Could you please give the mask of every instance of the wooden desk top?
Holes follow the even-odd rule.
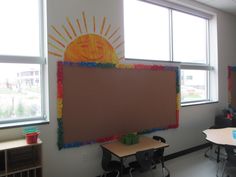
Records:
[[[116,156],[120,158],[122,158],[128,156],[134,155],[136,152],[144,150],[153,149],[164,148],[169,146],[168,144],[160,142],[148,137],[142,136],[141,136],[138,144],[130,145],[126,145],[118,141],[113,142],[101,145],[103,147],[109,151]]]
[[[223,145],[231,145],[236,146],[236,139],[233,138],[233,133],[232,133],[234,129],[236,132],[236,128],[222,128],[220,129],[208,129],[202,132],[206,135],[206,139],[211,142],[216,144]]]

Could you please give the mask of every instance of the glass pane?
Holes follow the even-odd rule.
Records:
[[[207,61],[207,20],[202,18],[191,15],[184,13],[173,11],[173,55],[174,61],[186,62],[197,63],[206,63]]]
[[[207,71],[195,70],[181,70],[181,102],[198,101],[203,100],[207,100],[207,79],[208,73]]]
[[[0,119],[7,118],[11,119],[20,118],[34,117],[41,116],[41,95],[40,84],[41,86],[40,79],[40,64],[5,64],[1,63],[0,66]]]
[[[169,60],[169,20],[168,9],[155,5],[135,0],[124,0],[124,22],[125,44],[125,57],[128,58],[142,59],[159,60]]]
[[[0,3],[0,20],[1,24],[0,33],[0,55],[9,55],[30,56],[39,56],[40,51],[39,46],[39,0],[2,0]]]

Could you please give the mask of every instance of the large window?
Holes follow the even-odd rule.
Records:
[[[0,34],[0,106],[0,127],[10,124],[15,125],[20,122],[30,122],[34,121],[45,120],[44,95],[44,85],[45,79],[43,79],[45,75],[45,66],[43,22],[44,13],[42,0],[8,0],[0,2],[0,19],[1,23]]]
[[[124,0],[124,21],[125,43],[125,58],[130,59],[169,62],[176,62],[180,63],[181,71],[181,103],[190,103],[212,101],[212,97],[210,93],[211,84],[210,77],[211,72],[213,72],[214,68],[211,64],[210,59],[210,38],[209,23],[212,17],[212,16],[203,12],[185,7],[181,5],[175,4],[161,0],[152,1],[150,2],[135,0]]]

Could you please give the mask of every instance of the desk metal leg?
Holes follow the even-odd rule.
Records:
[[[121,163],[120,176],[121,177],[123,176],[124,170],[123,158],[121,158],[120,161]]]
[[[218,145],[217,148],[217,163],[221,162],[220,161],[220,145]]]

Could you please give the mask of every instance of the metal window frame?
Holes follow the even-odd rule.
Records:
[[[1,128],[6,126],[3,125],[5,124],[8,128],[8,124],[12,124],[13,127],[15,125],[13,124],[23,123],[24,125],[24,121],[27,125],[29,122],[42,121],[47,121],[45,98],[46,93],[45,92],[45,75],[46,55],[45,50],[46,46],[45,39],[45,28],[44,24],[45,20],[45,12],[46,14],[45,8],[45,4],[46,4],[45,0],[36,0],[38,1],[39,15],[39,44],[40,56],[26,56],[4,55],[0,55],[0,63],[24,64],[39,64],[40,66],[40,77],[41,107],[41,116],[29,117],[17,118],[13,118],[9,119],[9,118],[4,119],[0,119]]]
[[[209,102],[211,101],[210,96],[210,71],[211,71],[215,68],[211,67],[204,67],[200,68],[199,66],[185,67],[182,65],[180,66],[181,70],[191,70],[195,71],[198,70],[202,71],[206,71],[206,92],[205,90],[206,94],[206,99],[193,100],[187,101],[182,101],[181,99],[181,104],[186,104],[184,105],[188,104],[202,102]]]
[[[210,93],[211,86],[210,83],[210,72],[215,69],[213,68],[215,67],[211,66],[210,59],[210,37],[209,22],[213,17],[213,15],[196,9],[179,4],[163,0],[137,0],[144,2],[149,3],[167,8],[169,11],[169,37],[170,43],[169,50],[170,60],[168,61],[164,61],[166,60],[162,61],[168,63],[172,62],[175,63],[173,59],[174,54],[173,47],[173,10],[188,14],[202,18],[206,19],[207,20],[206,29],[206,34],[207,32],[206,39],[206,63],[204,64],[200,63],[184,62],[177,62],[180,63],[180,68],[182,69],[195,70],[199,70],[208,71],[207,73],[206,84],[207,88],[206,93],[207,99],[196,101],[181,102],[181,104],[189,104],[193,103],[210,101],[211,96]],[[126,60],[148,61],[148,59],[140,59],[130,58]],[[157,61],[158,62],[162,60],[151,60],[153,61]]]
[[[206,64],[198,63],[192,63],[182,62],[180,67],[184,70],[196,70],[207,71],[206,78],[206,83],[205,83],[207,88],[206,89],[206,99],[200,100],[186,101],[182,101],[181,99],[181,104],[188,104],[200,102],[207,102],[211,101],[211,96],[210,91],[211,87],[210,80],[210,72],[214,70],[214,68],[215,67],[211,66],[210,59],[210,42],[209,19],[205,19],[207,20],[206,29]]]
[[[213,18],[213,15],[196,9],[189,7],[188,7],[185,5],[164,0],[137,0],[140,1],[153,4],[155,5],[162,6],[168,8],[172,10],[176,10],[182,12],[196,16],[207,19],[209,19]]]

